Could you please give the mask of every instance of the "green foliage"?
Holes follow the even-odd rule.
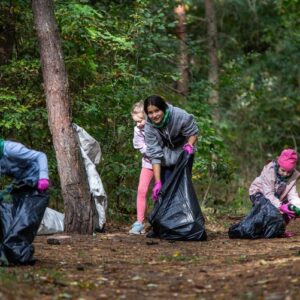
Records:
[[[272,5],[273,1],[266,1],[257,6],[256,17],[262,22],[257,22],[256,48],[245,48],[244,52],[233,59],[228,60],[223,65],[223,75],[221,79],[221,87],[224,100],[221,105],[224,110],[222,128],[229,141],[234,152],[241,172],[248,176],[244,171],[246,167],[253,178],[253,172],[262,167],[264,161],[275,156],[285,147],[297,147],[299,124],[298,126],[299,98],[297,90],[299,72],[295,62],[299,60],[299,43],[297,39],[300,27],[295,22],[294,8],[300,3],[291,1],[280,2],[274,1],[276,5]],[[250,12],[243,17],[243,22],[252,22],[252,15]],[[245,36],[249,35],[249,26],[236,29],[245,31]],[[237,38],[241,38],[240,33],[233,33]]]
[[[173,9],[177,2],[168,0],[106,1],[76,0],[68,1],[56,0],[55,13],[62,41],[65,61],[69,77],[73,117],[75,122],[84,128],[101,143],[103,158],[99,170],[109,197],[110,215],[133,213],[135,206],[136,189],[142,157],[132,148],[133,125],[130,114],[131,105],[151,94],[161,94],[173,104],[180,106],[195,115],[200,131],[198,146],[193,175],[199,197],[206,205],[223,207],[230,202],[232,209],[246,207],[247,187],[262,166],[265,159],[275,157],[284,146],[296,147],[299,142],[299,87],[300,31],[298,14],[300,1],[294,0],[277,1],[273,0],[255,1],[232,0],[226,1],[214,1],[216,11],[219,39],[220,81],[220,122],[216,125],[211,118],[211,108],[207,101],[210,89],[207,78],[208,62],[204,1],[185,0],[187,15],[187,45],[191,63],[190,70],[190,94],[186,99],[174,92],[175,81],[179,78],[177,66],[179,43],[176,33],[176,22]],[[42,87],[40,61],[29,1],[5,1],[0,2],[0,40],[5,38],[5,30],[9,24],[14,30],[14,44],[9,62],[0,66],[0,127],[2,136],[15,138],[34,148],[47,152],[52,186],[52,206],[62,209],[55,155],[47,122],[47,112]]]

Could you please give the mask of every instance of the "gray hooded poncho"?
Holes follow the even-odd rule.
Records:
[[[163,166],[171,166],[175,165],[180,154],[183,150],[182,149],[183,146],[187,141],[190,136],[198,134],[198,128],[194,119],[193,115],[189,114],[182,109],[173,106],[168,103],[168,108],[170,112],[170,118],[168,123],[163,128],[159,129],[154,126],[149,119],[147,121],[145,125],[145,140],[147,148],[146,155],[150,160],[152,164],[160,164]]]

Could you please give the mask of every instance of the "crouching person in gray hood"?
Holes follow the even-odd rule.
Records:
[[[157,201],[159,193],[163,184],[172,173],[176,164],[178,158],[183,150],[190,154],[193,154],[195,150],[195,144],[197,140],[198,129],[193,116],[180,108],[167,104],[161,96],[154,95],[145,99],[144,104],[144,110],[148,118],[145,127],[145,140],[147,148],[146,153],[147,156],[151,161],[154,173],[155,183],[152,193],[152,197],[154,201]]]
[[[33,264],[35,261],[33,257],[34,249],[32,243],[36,234],[48,203],[49,198],[47,190],[49,186],[48,167],[47,157],[43,152],[32,150],[17,142],[0,139],[0,176],[6,175],[13,179],[12,184],[0,193],[0,265],[19,264]]]

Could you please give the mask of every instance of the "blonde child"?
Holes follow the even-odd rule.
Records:
[[[136,204],[137,208],[137,220],[132,226],[128,234],[142,234],[145,232],[144,227],[144,222],[146,210],[147,193],[153,176],[152,164],[145,154],[146,154],[146,149],[144,129],[145,123],[146,123],[144,111],[144,101],[139,101],[133,105],[131,113],[133,119],[136,124],[134,128],[134,133],[133,144],[134,148],[140,151],[143,155],[142,160],[142,168],[140,174],[139,182],[138,187]]]

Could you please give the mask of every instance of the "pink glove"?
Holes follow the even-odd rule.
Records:
[[[188,143],[186,143],[183,147],[183,149],[186,153],[191,154],[195,153],[194,152],[193,146]]]
[[[279,208],[280,211],[287,216],[288,220],[290,221],[290,220],[295,218],[296,216],[295,212],[290,210],[289,209],[288,207],[290,203],[285,203],[287,204],[282,204]]]
[[[289,238],[294,236],[295,234],[293,232],[285,231],[285,233],[283,235],[284,238]]]
[[[49,187],[49,180],[47,179],[39,179],[38,182],[37,187],[40,192],[46,191]]]
[[[162,183],[161,181],[157,181],[154,186],[152,192],[152,197],[153,201],[157,201],[158,199],[158,195],[162,187]]]

